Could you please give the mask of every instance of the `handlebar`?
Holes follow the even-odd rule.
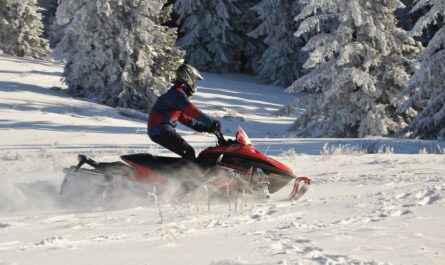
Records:
[[[223,146],[227,145],[228,142],[227,141],[224,137],[221,131],[219,130],[217,131],[214,132],[214,133],[218,140],[218,144],[219,146]]]

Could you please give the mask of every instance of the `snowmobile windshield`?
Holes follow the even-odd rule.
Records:
[[[236,141],[241,144],[244,145],[252,145],[251,141],[245,132],[241,127],[238,127],[238,129],[236,135]]]

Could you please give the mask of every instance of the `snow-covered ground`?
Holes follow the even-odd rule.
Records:
[[[272,116],[278,108],[293,99],[279,88],[263,85],[246,76],[206,74],[193,100],[199,107],[222,120],[224,133],[232,137],[238,125],[242,126],[259,149],[293,168],[297,174],[311,177],[313,181],[309,191],[301,200],[294,202],[284,200],[291,188],[285,187],[266,202],[248,200],[245,205],[239,205],[236,211],[226,203],[213,203],[209,214],[204,201],[176,206],[165,203],[161,205],[163,220],[161,224],[157,207],[150,201],[136,203],[124,194],[112,204],[75,207],[59,199],[58,190],[62,180],[64,167],[75,164],[77,153],[85,153],[101,160],[114,161],[120,154],[137,152],[168,153],[148,140],[143,114],[124,116],[117,110],[80,98],[72,98],[65,93],[60,78],[62,65],[0,55],[0,264],[211,264],[215,265],[242,264],[445,264],[445,142],[381,138],[365,139],[307,139],[287,138],[286,129],[295,118]],[[192,145],[199,149],[215,144],[214,136],[193,133],[182,127],[181,132]]]

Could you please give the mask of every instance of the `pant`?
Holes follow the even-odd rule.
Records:
[[[151,140],[155,142],[180,156],[185,159],[192,160],[196,158],[194,149],[178,134],[174,130],[168,131],[159,135],[149,136]]]

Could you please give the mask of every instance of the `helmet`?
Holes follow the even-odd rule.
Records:
[[[194,67],[188,64],[182,64],[176,71],[176,81],[187,85],[188,87],[186,88],[190,91],[186,91],[188,95],[188,96],[192,96],[196,91],[196,80],[203,80],[203,78],[199,71]]]

